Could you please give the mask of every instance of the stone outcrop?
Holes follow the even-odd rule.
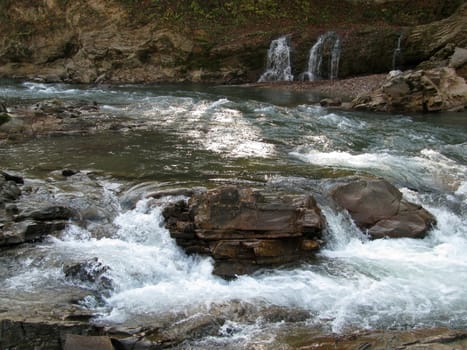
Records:
[[[308,350],[353,349],[384,350],[388,349],[407,350],[444,350],[465,349],[467,346],[467,331],[459,329],[437,328],[425,329],[421,328],[410,330],[385,330],[363,331],[357,332],[350,334],[343,334],[325,335],[306,329],[292,336],[295,341],[293,349]],[[279,349],[280,340],[276,346]],[[288,333],[286,336],[291,337]]]
[[[163,214],[172,237],[189,253],[197,253],[212,256],[215,261],[215,273],[225,277],[233,277],[238,274],[253,272],[256,268],[267,267],[293,262],[312,255],[320,247],[322,231],[324,223],[320,210],[311,196],[299,196],[272,194],[249,188],[239,188],[227,186],[194,194],[188,202],[180,201],[166,208]]]
[[[121,349],[186,349],[191,340],[197,340],[207,335],[217,336],[224,319],[200,313],[194,317],[185,319],[181,322],[175,322],[162,328],[154,327],[138,327],[134,328],[116,327],[105,328],[91,325],[82,322],[58,321],[29,321],[4,319],[0,320],[0,349],[7,349],[30,350],[28,349],[69,350],[86,349],[90,350]],[[315,325],[307,326],[289,327],[285,333],[279,330],[277,336],[265,348],[264,341],[256,343],[253,338],[251,348],[270,349],[289,348],[305,350],[316,349],[320,350],[339,349],[382,349],[419,350],[423,349],[438,350],[465,349],[467,345],[467,331],[458,329],[439,328],[404,330],[382,330],[364,331],[340,334],[326,334]],[[281,316],[278,322],[285,319]]]
[[[449,65],[450,58],[454,53],[455,47],[462,48],[467,47],[467,27],[465,24],[467,20],[467,3],[463,3],[454,14],[445,19],[426,24],[413,27],[408,29],[404,36],[402,44],[402,58],[404,66],[413,66],[421,63],[420,68],[427,69],[441,67]],[[456,66],[457,70],[462,68],[460,66]]]
[[[291,32],[293,50],[292,63],[293,73],[296,77],[305,69],[310,48],[324,31],[336,31],[342,38],[343,49],[341,57],[339,77],[388,72],[392,67],[392,55],[399,35],[404,32],[402,66],[412,67],[430,58],[449,44],[465,48],[465,6],[448,18],[437,20],[451,14],[457,1],[424,4],[424,11],[419,11],[416,4],[399,5],[400,0],[390,6],[379,1],[356,2],[348,0],[341,5],[331,4],[325,8],[314,2],[307,5],[308,13],[303,13],[301,6],[289,6],[296,15],[289,15],[286,28],[281,18],[254,18],[258,13],[240,15],[247,25],[239,27],[234,14],[215,19],[217,12],[194,14],[199,17],[214,17],[210,30],[206,30],[206,24],[190,17],[193,10],[188,3],[165,7],[165,15],[155,0],[138,4],[134,2],[111,0],[104,1],[88,0],[69,2],[51,0],[33,3],[22,0],[3,4],[0,25],[0,76],[36,78],[46,81],[60,81],[86,83],[156,82],[165,81],[175,82],[190,81],[194,82],[243,83],[257,81],[265,67],[265,57],[270,40]],[[419,26],[401,28],[401,25],[414,25],[428,19],[436,22]],[[348,23],[335,23],[333,11],[340,20],[349,15]],[[205,12],[215,5],[198,2]],[[410,14],[398,15],[402,7],[406,10],[411,7]],[[369,24],[368,16],[379,21],[375,25]],[[270,9],[259,11],[267,14]],[[304,19],[296,20],[302,14]],[[258,11],[255,4],[253,12]]]
[[[358,227],[365,231],[372,239],[383,238],[400,238],[404,237],[413,238],[423,238],[435,223],[435,219],[430,213],[420,206],[409,202],[403,199],[400,191],[383,179],[371,180],[361,179],[344,185],[340,185],[333,190],[332,197],[339,206],[347,210]]]
[[[101,333],[102,329],[91,325],[87,323],[63,321],[31,320],[26,321],[22,320],[2,319],[0,322],[0,349],[16,349],[20,350],[33,349],[62,349],[69,334],[73,334],[90,336],[94,336]]]
[[[100,290],[104,292],[113,288],[112,281],[106,274],[110,268],[97,259],[99,258],[94,258],[89,260],[81,262],[71,265],[63,267],[63,271],[67,279],[80,283],[84,283],[87,287]]]
[[[352,101],[353,108],[385,112],[420,112],[459,111],[467,107],[467,85],[462,77],[458,76],[453,68],[444,68],[401,72],[399,71],[394,71],[389,74],[380,88],[368,94],[359,96]]]
[[[74,211],[68,207],[54,203],[40,202],[19,202],[22,192],[20,187],[24,182],[23,178],[3,172],[0,172],[0,246],[7,246],[36,241],[47,235],[64,229],[68,220],[74,215]]]
[[[115,118],[111,118],[106,114],[101,112],[98,104],[94,102],[82,101],[68,101],[56,98],[55,99],[45,100],[29,105],[23,105],[11,107],[9,117],[4,123],[0,123],[0,139],[14,139],[14,140],[47,135],[74,134],[85,134],[105,130],[119,130],[137,126],[137,123],[125,121],[115,122]]]

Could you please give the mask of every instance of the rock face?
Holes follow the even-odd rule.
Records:
[[[445,67],[427,70],[408,71],[406,72],[394,71],[389,74],[380,88],[367,95],[360,96],[353,100],[353,108],[385,112],[423,112],[456,111],[462,110],[467,107],[467,85],[462,77],[459,77],[454,69]]]
[[[222,187],[193,195],[188,203],[181,201],[165,209],[164,216],[172,237],[189,253],[198,253],[212,256],[216,262],[214,273],[226,277],[232,277],[238,274],[247,273],[259,268],[292,262],[311,255],[319,248],[324,222],[322,215],[313,198],[309,196],[278,196],[250,188]]]
[[[26,203],[18,201],[23,194],[19,186],[25,182],[21,177],[8,174],[4,172],[0,172],[0,246],[8,246],[28,242],[36,241],[47,235],[65,229],[67,220],[71,218],[74,214],[73,210],[65,206],[52,203],[38,203],[34,202]]]
[[[427,24],[416,26],[408,29],[404,35],[404,39],[402,45],[402,57],[404,65],[409,66],[417,65],[423,62],[420,67],[425,69],[446,66],[449,64],[449,57],[453,55],[455,47],[464,48],[467,46],[467,27],[465,24],[467,20],[467,3],[463,3],[454,14],[445,19]],[[458,66],[455,68],[462,68]]]
[[[332,194],[332,197],[339,206],[347,210],[359,228],[366,231],[371,238],[399,238],[403,237],[414,238],[423,238],[431,227],[435,224],[435,219],[431,214],[420,206],[406,201],[402,197],[402,193],[396,188],[384,180],[367,180],[363,179],[358,181],[353,182],[337,187]]]
[[[48,81],[61,81],[85,83],[101,83],[179,81],[231,83],[256,82],[265,68],[265,57],[270,41],[287,33],[292,33],[293,49],[292,62],[293,74],[297,76],[305,70],[310,48],[325,31],[336,31],[342,38],[343,48],[341,57],[339,77],[386,72],[392,68],[393,52],[400,33],[404,32],[402,65],[412,67],[428,59],[449,43],[465,48],[465,6],[446,19],[460,1],[429,1],[420,12],[416,5],[399,0],[383,5],[383,1],[347,1],[331,3],[324,7],[316,0],[306,4],[292,3],[287,10],[283,5],[279,17],[286,17],[287,21],[266,17],[271,6],[230,3],[214,5],[214,1],[192,2],[169,5],[158,1],[146,1],[139,3],[128,1],[106,0],[59,1],[51,0],[36,2],[32,5],[30,1],[20,0],[0,3],[2,18],[0,22],[0,76],[38,78]],[[223,18],[216,17],[219,13],[211,9],[220,7],[254,11],[249,13],[225,12]],[[401,25],[422,23],[427,20],[438,20],[434,23],[401,29]],[[214,23],[193,20],[192,14],[196,17],[210,18]],[[342,25],[333,18],[347,19]],[[411,7],[411,14],[407,15],[407,7]],[[296,11],[288,14],[285,10]]]
[[[85,323],[60,321],[52,322],[46,320],[38,321],[18,321],[6,319],[0,320],[0,349],[16,349],[20,350],[33,349],[63,349],[63,345],[70,334],[76,334],[92,336],[102,333],[102,329]]]

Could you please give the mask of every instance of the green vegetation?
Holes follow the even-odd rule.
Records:
[[[187,24],[201,24],[215,21],[216,25],[244,24],[259,21],[274,21],[281,20],[290,22],[295,25],[306,23],[313,24],[345,22],[360,23],[379,21],[395,25],[410,25],[429,22],[449,15],[465,1],[461,0],[408,0],[392,1],[380,4],[374,1],[312,0],[182,0],[178,1],[166,0],[117,0],[128,8],[133,17],[138,19],[178,22],[183,22]]]

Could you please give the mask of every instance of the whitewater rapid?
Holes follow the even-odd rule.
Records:
[[[168,313],[181,313],[188,318],[200,313],[208,314],[221,304],[242,303],[258,307],[277,306],[308,311],[308,324],[319,325],[332,332],[344,332],[350,329],[377,329],[444,326],[467,327],[467,185],[467,146],[465,124],[457,115],[447,115],[444,119],[399,115],[374,115],[335,111],[303,103],[278,103],[264,100],[264,93],[203,91],[156,87],[148,88],[125,86],[112,89],[75,87],[34,83],[7,86],[1,92],[10,98],[40,99],[48,96],[71,99],[77,96],[102,103],[101,110],[107,115],[139,120],[152,127],[145,131],[34,140],[0,148],[2,159],[13,170],[40,173],[53,184],[50,171],[64,165],[99,174],[110,206],[118,213],[99,231],[97,223],[84,228],[72,222],[64,233],[31,247],[25,247],[13,257],[5,256],[0,301],[11,300],[20,304],[50,302],[44,295],[56,297],[64,290],[78,289],[87,295],[78,302],[99,314],[93,321],[105,324],[137,323]],[[135,206],[123,205],[125,196],[120,189],[145,180],[157,187],[197,186],[235,183],[306,191],[322,181],[348,175],[383,177],[396,185],[408,200],[422,205],[436,217],[437,224],[424,239],[369,240],[344,212],[337,213],[325,203],[320,203],[327,222],[326,243],[315,262],[282,269],[263,271],[228,281],[212,275],[213,263],[209,258],[185,255],[165,228],[161,212],[165,202],[145,198],[144,184],[140,186]],[[104,275],[112,282],[112,290],[100,291],[95,285],[66,278],[63,267],[96,258],[106,268]],[[235,319],[227,320],[219,335],[233,340],[280,326],[263,321],[241,323]]]
[[[273,305],[310,311],[309,323],[325,325],[335,333],[354,328],[389,328],[445,326],[466,327],[467,303],[464,283],[467,278],[467,240],[466,219],[444,207],[434,207],[422,202],[437,218],[438,226],[423,240],[405,239],[369,241],[353,224],[346,214],[337,214],[327,207],[324,211],[329,227],[328,244],[320,254],[320,264],[305,264],[297,268],[263,272],[250,276],[239,276],[236,280],[226,281],[211,274],[213,267],[211,259],[195,256],[187,256],[175,243],[164,226],[161,210],[162,205],[143,199],[138,202],[136,208],[120,213],[114,222],[118,230],[110,237],[97,239],[83,229],[72,226],[59,238],[50,238],[49,243],[40,247],[47,251],[48,259],[71,261],[84,261],[97,257],[102,264],[110,268],[105,273],[115,287],[100,305],[93,297],[83,300],[86,306],[102,310],[98,322],[125,323],[144,316],[156,318],[158,314],[181,312],[188,314],[202,312],[209,313],[211,306],[235,301],[263,305]],[[44,274],[63,283],[70,283],[59,270],[44,266],[7,280],[7,288],[16,288],[44,278]],[[404,190],[411,199],[422,200],[415,192]]]

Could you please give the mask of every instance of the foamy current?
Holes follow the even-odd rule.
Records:
[[[274,306],[308,311],[307,324],[317,325],[335,333],[352,329],[379,329],[440,326],[467,327],[467,253],[467,149],[465,120],[458,114],[430,118],[425,116],[377,115],[332,111],[263,90],[204,88],[122,86],[111,88],[32,83],[8,83],[0,91],[9,99],[40,100],[46,98],[83,98],[97,101],[106,115],[133,119],[149,127],[139,131],[32,140],[12,145],[0,145],[0,156],[5,167],[56,186],[49,195],[73,205],[84,206],[95,198],[102,199],[103,208],[113,213],[103,220],[80,225],[73,221],[59,237],[49,237],[44,242],[20,247],[15,253],[5,253],[0,259],[0,306],[22,307],[30,305],[47,309],[64,303],[76,294],[80,304],[96,312],[95,322],[106,324],[140,324],[169,313],[189,318],[214,312],[221,305],[238,303],[260,309]],[[185,255],[165,228],[161,212],[166,202],[145,198],[153,189],[198,186],[215,186],[226,183],[244,184],[304,192],[324,180],[348,175],[383,177],[396,185],[408,200],[421,204],[436,217],[437,223],[425,239],[386,239],[371,241],[357,228],[346,213],[336,211],[320,202],[327,222],[326,243],[315,262],[287,268],[264,271],[227,281],[212,275],[213,263],[209,258]],[[223,346],[228,343],[247,348],[252,338],[269,343],[282,323],[256,317],[254,321],[232,317],[222,326],[218,335],[202,341]],[[111,289],[66,277],[63,267],[95,259],[106,268],[104,275],[111,283]],[[99,179],[98,189],[92,192],[82,184],[58,179],[51,172],[65,167],[85,170]],[[130,205],[120,188],[128,188],[134,203]]]

